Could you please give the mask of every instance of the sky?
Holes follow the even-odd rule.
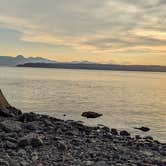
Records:
[[[63,62],[76,61],[89,61],[103,63],[132,64],[141,64],[166,65],[166,0],[0,0],[0,56],[16,56],[20,54],[24,55],[25,57],[38,56]]]

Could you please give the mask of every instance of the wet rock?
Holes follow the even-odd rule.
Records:
[[[123,136],[130,136],[130,133],[124,130],[122,131],[120,131],[120,135]]]
[[[88,118],[97,118],[101,116],[102,116],[102,114],[94,112],[88,111],[90,112],[86,112],[82,113],[82,116]]]
[[[22,123],[18,121],[10,120],[4,120],[4,121],[0,123],[0,128],[7,132],[18,132],[22,130]]]
[[[150,128],[146,127],[139,127],[141,128],[134,127],[134,129],[140,130],[144,132],[146,132],[150,131]]]

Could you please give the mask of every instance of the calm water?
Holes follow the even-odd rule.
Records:
[[[83,121],[90,125],[103,124],[113,128],[126,129],[133,134],[142,134],[142,133],[133,129],[136,126],[147,126],[151,128],[151,130],[148,134],[153,136],[161,141],[166,142],[166,73],[129,72],[109,71],[100,71],[74,70],[52,69],[19,68],[14,68],[0,67],[0,87],[7,97],[11,104],[25,111],[31,111],[48,114],[60,118],[64,119],[63,114],[67,115],[66,119],[82,120]],[[98,119],[88,120],[81,117],[81,113],[85,111],[96,111],[104,114],[104,116]]]

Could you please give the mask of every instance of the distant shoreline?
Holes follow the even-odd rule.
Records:
[[[162,66],[148,65],[125,65],[107,64],[92,64],[76,63],[77,64],[71,63],[27,63],[23,64],[17,65],[17,67],[25,67],[42,68],[51,68],[68,69],[76,69],[93,70],[105,70],[122,71],[132,71],[149,72],[166,72],[166,66]]]

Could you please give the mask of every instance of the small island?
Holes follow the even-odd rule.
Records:
[[[142,166],[146,165],[147,166],[155,165],[166,166],[166,144],[161,143],[150,136],[143,138],[139,136],[131,137],[127,131],[120,131],[103,126],[92,127],[86,126],[79,122],[68,120],[66,121],[45,115],[36,114],[32,112],[28,113],[24,113],[17,109],[11,106],[5,98],[0,90],[0,165],[3,166],[54,166],[67,166],[71,165],[76,166],[107,166],[114,165],[118,166],[123,165],[134,166],[138,165]]]

